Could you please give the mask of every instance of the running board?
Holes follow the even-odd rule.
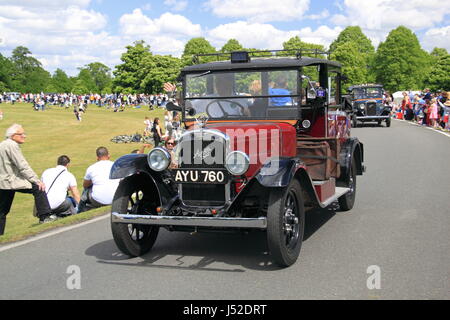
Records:
[[[324,208],[328,206],[339,198],[344,195],[350,191],[350,188],[340,187],[336,187],[335,190],[335,194],[321,203],[322,208]]]

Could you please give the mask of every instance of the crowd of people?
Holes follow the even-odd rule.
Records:
[[[431,127],[439,130],[450,131],[450,123],[449,119],[450,115],[450,92],[440,91],[433,93],[428,88],[419,93],[407,92],[406,91],[402,92],[403,97],[400,104],[394,104],[394,98],[388,92],[385,97],[385,101],[393,107],[393,115],[394,117],[414,122],[420,125]]]
[[[2,95],[0,92],[0,103],[9,103],[14,104],[17,102],[21,102],[32,103],[36,111],[43,111],[48,106],[56,106],[70,108],[80,104],[84,106],[93,105],[110,109],[118,110],[125,107],[132,106],[147,106],[151,109],[158,107],[163,107],[169,100],[167,93],[153,94],[102,94],[94,93],[81,95],[77,95],[72,93],[40,93],[36,94],[30,93],[8,93],[4,92]]]

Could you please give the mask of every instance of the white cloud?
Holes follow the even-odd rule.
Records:
[[[319,14],[315,14],[309,15],[306,16],[307,19],[316,20],[325,19],[329,17],[330,15],[329,11],[326,9]]]
[[[359,25],[362,29],[373,30],[389,30],[398,26],[403,25],[412,29],[420,29],[432,27],[437,23],[443,22],[445,16],[450,10],[450,1],[428,0],[425,5],[423,1],[415,0],[373,0],[369,1],[349,0],[345,0],[342,5],[347,14],[340,14],[332,16],[332,22],[338,25]]]
[[[450,35],[450,26],[445,26],[447,27],[429,29],[425,34],[422,41],[424,49],[428,50],[429,51],[433,50],[435,47],[443,48],[447,49],[448,52],[450,52],[450,41],[449,43]]]
[[[23,1],[9,1],[0,0],[0,38],[5,39],[0,47],[4,55],[8,55],[16,46],[24,46],[30,49],[34,56],[40,60],[48,71],[52,72],[57,68],[61,68],[71,75],[77,75],[77,68],[91,62],[98,61],[112,66],[110,62],[115,61],[109,54],[112,45],[117,44],[124,48],[125,44],[119,37],[114,37],[103,31],[107,23],[107,17],[100,13],[86,8],[90,1],[75,0],[57,1],[27,1],[33,4],[29,6],[19,6]],[[62,3],[61,7],[56,8],[57,3]]]
[[[182,11],[186,9],[188,5],[188,1],[186,0],[165,0],[164,3],[164,5],[171,7],[172,10],[177,11]]]
[[[120,19],[121,33],[130,36],[149,36],[164,35],[182,36],[193,37],[201,35],[201,26],[198,24],[194,24],[184,16],[167,13],[162,14],[158,19],[152,19],[143,14],[141,9],[135,9],[132,13],[123,15]]]
[[[299,36],[302,41],[312,43],[321,44],[327,47],[338,35],[342,31],[342,27],[336,27],[332,29],[326,26],[322,26],[313,31],[310,27],[299,30],[282,31],[269,24],[253,23],[242,21],[221,25],[213,29],[208,32],[208,38],[215,47],[219,48],[225,44],[231,38],[238,40],[243,46],[248,48],[269,49],[281,49],[284,42],[295,36]]]
[[[84,8],[90,4],[91,0],[0,0],[0,5],[7,5],[20,6],[28,8],[61,8],[71,6],[76,6]]]
[[[252,22],[288,21],[293,20],[298,20],[302,18],[304,14],[309,8],[310,0],[209,0],[205,5],[207,9],[211,10],[216,16],[223,18],[229,18],[246,19]]]

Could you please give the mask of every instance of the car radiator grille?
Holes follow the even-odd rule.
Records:
[[[366,115],[369,116],[376,116],[377,114],[376,105],[375,103],[371,103],[366,105]]]
[[[179,157],[180,161],[180,168],[185,169],[224,169],[224,163],[226,151],[226,142],[220,135],[208,134],[204,135],[189,133],[181,137],[179,145],[180,151]],[[194,206],[221,206],[225,204],[226,200],[226,188],[230,188],[230,185],[216,184],[198,184],[186,183],[180,185],[182,201],[187,205]]]

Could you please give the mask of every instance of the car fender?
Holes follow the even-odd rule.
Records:
[[[284,158],[277,160],[269,160],[261,169],[260,173],[254,177],[262,186],[270,188],[277,187],[287,187],[293,179],[297,179],[301,184],[305,199],[305,204],[315,206],[320,206],[320,202],[312,181],[309,175],[305,164],[298,158]],[[276,170],[267,174],[266,170],[275,166]]]
[[[164,206],[170,202],[177,195],[168,184],[167,179],[164,178],[162,173],[154,171],[149,167],[147,160],[147,154],[127,154],[116,160],[113,165],[110,172],[110,179],[122,179],[137,175],[141,175],[153,185],[157,192],[161,205]]]
[[[338,180],[342,180],[346,181],[348,176],[349,169],[351,168],[353,159],[356,161],[356,175],[362,175],[365,171],[365,166],[363,165],[364,159],[364,146],[355,136],[346,140],[344,144],[342,145],[340,155],[341,175]]]
[[[299,158],[280,158],[278,159],[269,159],[261,168],[255,177],[262,186],[267,187],[286,187],[291,181],[294,176],[296,171],[301,167],[305,166]]]

